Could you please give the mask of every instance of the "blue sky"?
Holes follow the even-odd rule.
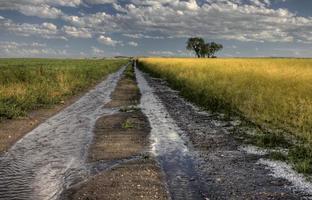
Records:
[[[122,55],[133,56],[137,55],[154,56],[193,56],[193,54],[185,49],[185,43],[188,37],[197,36],[203,37],[207,41],[214,41],[224,44],[224,49],[217,55],[227,57],[312,57],[312,0],[306,0],[158,0],[0,0],[0,57],[98,57]]]

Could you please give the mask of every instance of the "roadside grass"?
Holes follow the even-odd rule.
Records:
[[[121,65],[125,64],[129,60],[91,60],[57,59],[0,59],[0,120],[17,118],[26,115],[29,111],[45,107],[49,107],[55,104],[63,103],[66,98],[74,95],[96,83],[110,73],[117,71]]]
[[[274,148],[278,147],[283,148],[289,148],[291,145],[291,143],[286,139],[284,135],[277,133],[273,132],[269,133],[264,133],[264,132],[260,130],[257,134],[253,136],[249,136],[249,143],[253,144],[253,145],[265,148]]]
[[[306,174],[312,174],[312,148],[310,144],[303,144],[299,145],[295,145],[291,147],[289,151],[288,156],[289,161],[293,163],[294,165],[294,167],[298,172]]]
[[[261,147],[272,148],[280,147],[289,149],[288,155],[282,155],[278,153],[271,153],[271,158],[282,160],[286,160],[291,163],[298,172],[307,173],[312,173],[312,63],[312,59],[272,59],[268,58],[250,59],[199,59],[177,58],[141,58],[139,61],[139,66],[142,70],[152,74],[153,76],[162,78],[168,81],[171,87],[180,91],[180,94],[190,101],[198,105],[211,111],[216,111],[225,113],[229,115],[238,115],[247,121],[259,127],[258,133],[252,136],[248,136],[247,141],[253,144]]]

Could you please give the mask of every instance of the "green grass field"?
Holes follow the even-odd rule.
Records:
[[[48,107],[59,103],[96,83],[110,73],[115,72],[122,65],[129,61],[127,60],[92,60],[52,59],[0,59],[0,120],[16,118],[24,115],[29,111],[44,107]]]
[[[304,141],[305,145],[301,145],[299,149],[294,149],[291,153],[294,159],[301,157],[302,164],[297,168],[303,168],[303,171],[312,171],[312,150],[311,146],[312,142],[312,59],[223,59],[219,59],[155,58],[143,58],[139,60],[139,66],[144,70],[158,77],[166,79],[173,88],[181,91],[181,95],[185,97],[189,100],[209,110],[227,112],[225,113],[240,115],[246,119],[264,127],[268,127],[273,130],[283,130],[282,132],[296,136],[300,140]],[[276,137],[269,136],[270,141],[276,140]],[[269,137],[264,137],[264,141]]]

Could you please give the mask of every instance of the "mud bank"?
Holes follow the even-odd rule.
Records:
[[[103,103],[110,101],[110,96],[124,70],[124,67],[117,72],[107,77],[107,79],[99,84],[92,90],[83,96],[77,101],[46,121],[30,132],[20,140],[4,155],[0,159],[0,199],[58,199],[59,196],[66,184],[70,184],[84,178],[88,173],[84,165],[88,145],[91,141],[92,137],[92,130],[97,119],[100,117],[110,113],[111,111],[103,108]]]
[[[277,176],[273,176],[271,170],[265,165],[259,161],[264,155],[257,155],[249,154],[240,149],[241,144],[231,132],[240,122],[236,120],[230,121],[224,119],[221,115],[204,112],[184,100],[179,96],[178,92],[173,90],[162,80],[149,77],[147,74],[139,75],[144,82],[139,85],[147,85],[151,88],[146,89],[142,88],[146,93],[150,93],[150,103],[142,107],[152,115],[156,112],[160,112],[158,107],[155,111],[151,103],[157,99],[156,103],[163,106],[162,117],[154,117],[160,119],[164,123],[172,124],[172,120],[176,125],[175,127],[169,126],[174,133],[172,138],[183,138],[185,147],[178,148],[181,153],[184,148],[187,156],[183,153],[179,158],[186,161],[185,168],[191,163],[193,168],[188,171],[196,172],[192,179],[186,175],[193,188],[197,188],[196,192],[208,199],[310,199],[312,196],[297,188],[292,187],[292,183],[283,178]],[[175,188],[175,183],[170,184],[170,174],[166,173],[169,183],[169,189],[173,199],[182,199],[183,193]],[[155,152],[161,156],[168,156],[168,151],[161,152]],[[159,142],[157,139],[155,145],[162,145],[164,141]],[[184,199],[200,199],[195,197],[190,196]],[[166,172],[166,161],[162,166]],[[145,114],[150,118],[149,114]],[[168,130],[167,134],[171,132]],[[147,81],[145,84],[144,79]],[[151,125],[153,129],[153,123]]]
[[[140,94],[136,84],[133,72],[133,68],[128,67],[125,72],[112,95],[112,100],[104,106],[118,111],[111,115],[104,116],[97,120],[94,132],[94,137],[91,145],[89,149],[88,159],[91,175],[87,180],[77,184],[70,188],[62,195],[63,199],[107,199],[111,200],[118,199],[144,199],[148,200],[152,199],[159,200],[168,198],[167,191],[163,180],[163,176],[158,165],[150,155],[148,151],[150,145],[149,140],[150,127],[147,117],[135,106],[139,101]]]

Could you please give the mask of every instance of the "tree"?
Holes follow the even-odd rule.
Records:
[[[210,52],[209,50],[210,55],[209,53],[208,57],[215,57],[215,53],[218,51],[222,50],[223,49],[223,45],[222,44],[218,44],[214,42],[212,42],[208,45],[210,46]]]
[[[193,50],[198,58],[202,57],[203,50],[202,50],[205,44],[205,42],[203,38],[195,37],[191,38],[189,38],[187,42],[187,47],[185,47],[189,50]]]
[[[209,50],[209,46],[208,48],[207,44],[204,43],[204,45],[203,43],[200,49],[200,57],[204,58],[204,56],[205,58]]]
[[[219,51],[223,48],[223,46],[222,44],[218,44],[214,42],[209,43],[205,43],[204,39],[196,37],[192,37],[194,38],[189,38],[187,42],[187,47],[185,47],[189,50],[193,50],[198,58],[207,56],[208,58],[215,57],[215,53]]]

